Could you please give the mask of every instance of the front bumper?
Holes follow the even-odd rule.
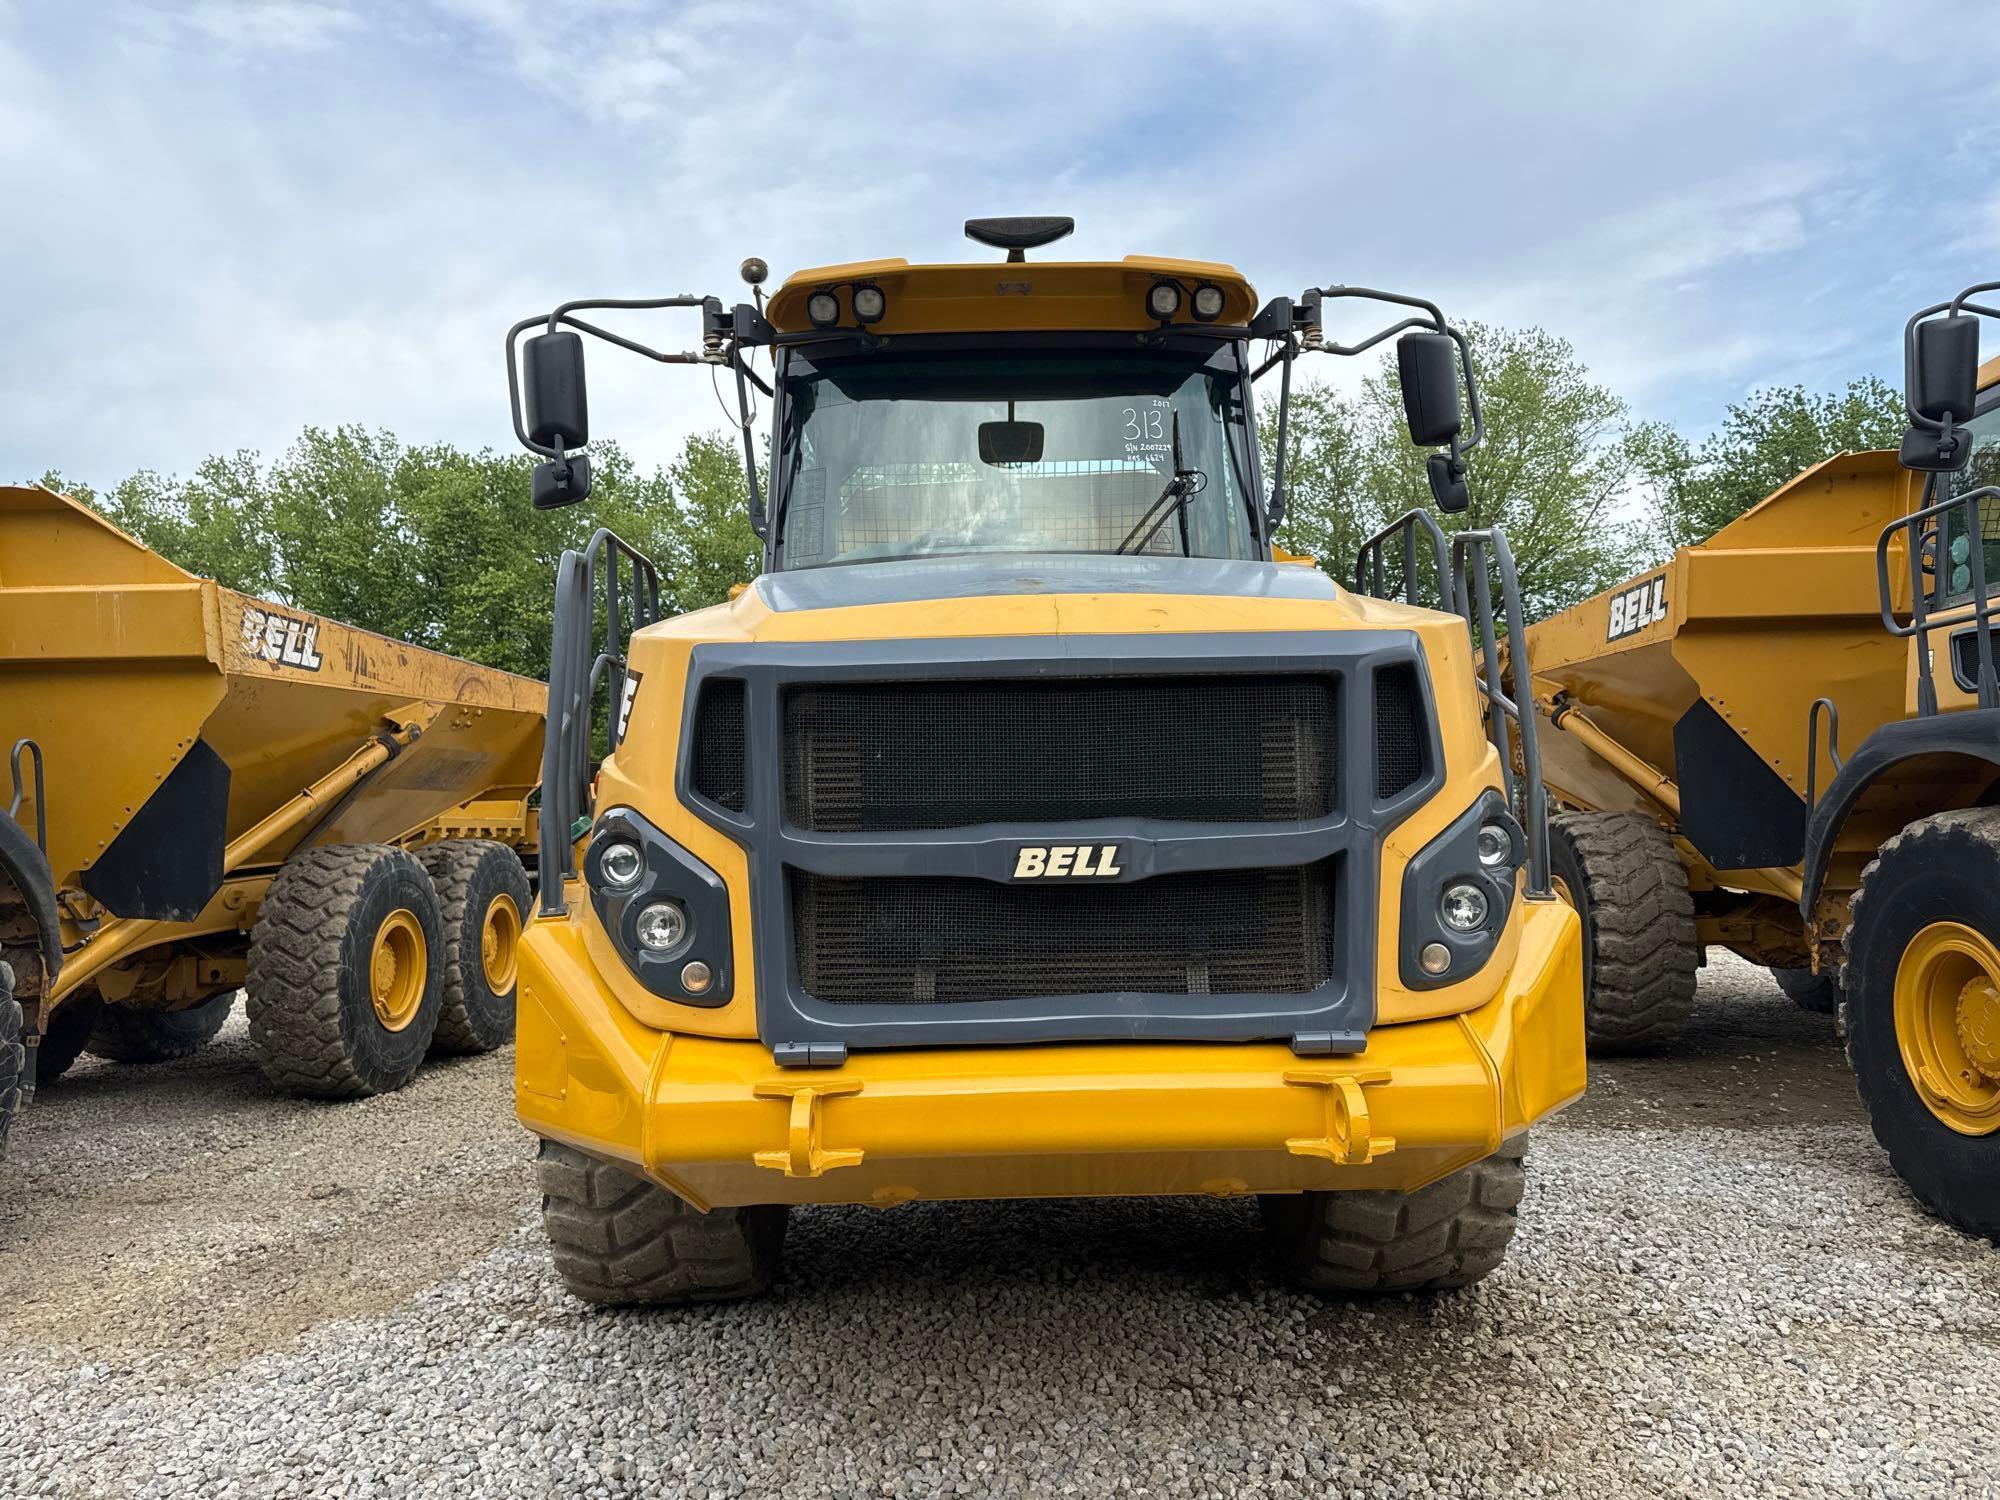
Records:
[[[523,941],[517,1048],[517,1113],[531,1131],[628,1164],[701,1208],[766,1203],[899,1203],[910,1199],[1278,1192],[1355,1188],[1415,1189],[1477,1159],[1582,1093],[1584,1070],[1580,930],[1568,906],[1547,900],[1523,903],[1519,955],[1495,999],[1464,1015],[1373,1028],[1361,1053],[1306,1060],[1281,1043],[1131,1042],[854,1052],[840,1068],[782,1069],[761,1042],[665,1033],[643,1026],[601,988],[573,923],[537,922]]]

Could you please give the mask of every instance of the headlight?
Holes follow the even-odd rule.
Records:
[[[1511,862],[1513,850],[1513,840],[1507,829],[1496,823],[1485,823],[1479,830],[1476,841],[1477,856],[1481,865],[1490,868],[1496,868]]]
[[[649,951],[662,954],[674,951],[684,943],[689,933],[689,924],[685,910],[675,902],[663,901],[647,905],[635,918],[634,931],[639,943]]]
[[[636,884],[644,868],[643,856],[636,845],[623,841],[606,844],[599,857],[599,868],[607,887],[618,890],[626,890]]]
[[[1480,888],[1470,883],[1461,882],[1447,886],[1440,903],[1440,915],[1446,926],[1455,931],[1466,933],[1476,932],[1485,926],[1489,912],[1488,898]]]

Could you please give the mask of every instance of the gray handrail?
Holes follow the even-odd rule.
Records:
[[[1975,622],[1978,667],[1977,696],[1982,710],[2000,706],[2000,679],[1996,674],[1991,628],[1995,602],[1989,597],[1981,533],[1980,501],[2000,496],[2000,487],[1984,486],[1923,507],[1885,526],[1877,538],[1876,554],[1879,607],[1884,627],[1892,636],[1918,639],[1918,715],[1929,716],[1939,712],[1928,635],[1934,630]],[[1922,575],[1922,534],[1927,524],[1956,510],[1964,511],[1972,590],[1971,601],[1932,615]],[[1912,595],[1911,621],[1906,625],[1894,616],[1888,557],[1891,541],[1900,532],[1908,532],[1907,552]],[[1949,557],[1939,557],[1937,567],[1949,567]],[[1942,482],[1934,475],[1931,486]]]
[[[609,530],[600,528],[583,550],[566,549],[558,565],[542,775],[539,860],[542,914],[553,916],[566,914],[565,880],[576,873],[573,827],[588,801],[591,770],[590,739],[593,714],[600,695],[608,690],[609,748],[615,749],[619,738],[630,634],[662,618],[657,565]],[[604,610],[604,634],[597,632],[600,593]]]

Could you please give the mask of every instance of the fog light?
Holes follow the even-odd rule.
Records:
[[[1450,968],[1451,956],[1446,946],[1440,943],[1433,942],[1425,945],[1421,950],[1419,956],[1420,967],[1428,974],[1435,976],[1444,974]]]
[[[635,930],[638,941],[647,950],[657,953],[668,953],[680,947],[688,936],[688,921],[684,910],[674,902],[658,902],[644,907],[635,920]]]
[[[1476,840],[1477,856],[1482,866],[1497,867],[1510,862],[1514,843],[1507,829],[1496,823],[1486,823],[1479,829]]]
[[[852,294],[852,304],[856,321],[863,323],[871,323],[880,319],[885,311],[885,296],[879,288],[872,286],[861,286],[855,288]]]
[[[811,294],[807,300],[806,309],[809,320],[817,327],[830,327],[837,323],[839,315],[838,299],[830,292],[822,291]]]
[[[691,994],[700,994],[708,989],[712,981],[712,972],[709,966],[704,962],[697,960],[684,965],[680,976],[683,987]]]
[[[599,868],[606,885],[616,889],[628,889],[636,883],[643,870],[643,856],[637,846],[628,842],[619,841],[607,844],[599,855]]]
[[[1440,906],[1440,913],[1445,925],[1456,931],[1468,933],[1478,931],[1486,924],[1489,908],[1485,892],[1470,883],[1457,883],[1448,887],[1443,894]]]
[[[1225,304],[1224,294],[1221,288],[1207,283],[1196,288],[1192,300],[1192,310],[1195,317],[1202,321],[1212,321],[1221,315]]]
[[[1147,304],[1151,315],[1163,322],[1172,319],[1180,308],[1182,297],[1181,289],[1176,283],[1163,281],[1154,284],[1149,291]]]

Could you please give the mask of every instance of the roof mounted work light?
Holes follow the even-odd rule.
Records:
[[[853,288],[851,300],[856,321],[863,324],[875,323],[884,315],[886,304],[885,295],[879,287],[863,284]]]
[[[1148,293],[1147,306],[1150,314],[1163,323],[1170,321],[1179,311],[1183,295],[1179,285],[1171,281],[1158,281],[1153,284]]]
[[[807,299],[806,308],[808,318],[815,327],[826,328],[835,326],[839,319],[839,301],[832,291],[819,291],[811,294]]]
[[[1196,319],[1206,322],[1213,321],[1221,315],[1225,306],[1225,296],[1222,288],[1205,282],[1195,289],[1191,302],[1192,312]]]

